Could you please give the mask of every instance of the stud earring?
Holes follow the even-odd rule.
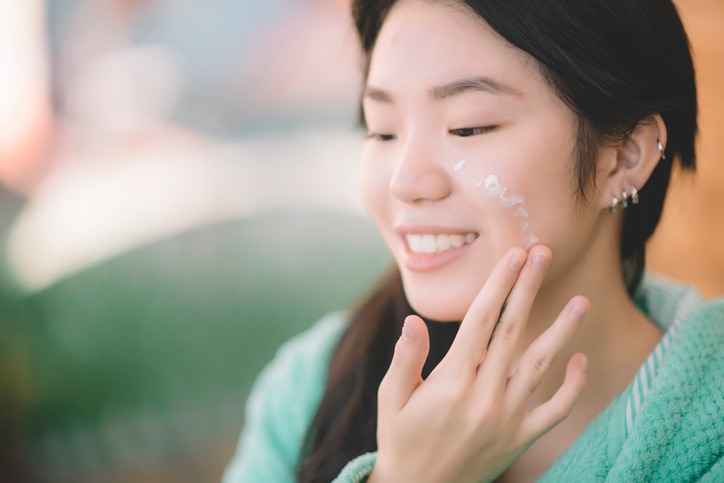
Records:
[[[634,187],[632,187],[631,192],[631,202],[633,205],[637,205],[639,202],[638,194],[638,190]]]
[[[660,153],[661,157],[662,160],[666,160],[666,156],[664,150],[664,149],[660,141],[661,140],[657,140],[657,146]]]
[[[628,206],[628,200],[629,196],[626,190],[622,190],[622,199],[621,204],[623,209],[626,209]]]

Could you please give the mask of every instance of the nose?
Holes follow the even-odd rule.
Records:
[[[440,200],[446,198],[451,192],[451,184],[449,174],[435,149],[423,142],[416,142],[411,138],[404,146],[397,158],[390,182],[390,191],[393,196],[402,201],[409,203],[420,202],[426,200]]]

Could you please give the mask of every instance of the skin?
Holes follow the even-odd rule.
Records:
[[[660,332],[630,301],[618,266],[621,217],[608,212],[612,195],[633,185],[641,190],[658,160],[657,139],[665,143],[666,129],[658,114],[640,125],[623,145],[600,147],[596,179],[586,203],[577,198],[573,174],[576,118],[543,78],[535,60],[505,42],[476,15],[455,3],[402,0],[391,9],[373,50],[363,103],[369,134],[362,160],[362,195],[401,272],[405,291],[413,308],[423,316],[442,321],[462,320],[460,331],[447,356],[425,382],[419,376],[430,345],[423,321],[414,315],[408,318],[388,373],[379,390],[378,459],[370,481],[483,481],[497,478],[531,482],[544,471],[607,404],[624,389],[660,337]],[[542,242],[527,252],[522,247],[526,239],[517,220],[472,181],[494,173],[509,191],[524,196],[532,229]],[[475,242],[441,255],[412,254],[404,236],[410,234],[476,234]],[[466,176],[453,172],[455,163],[466,159]],[[583,393],[587,366],[591,384]]]

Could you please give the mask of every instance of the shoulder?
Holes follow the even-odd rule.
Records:
[[[648,308],[658,319],[674,323],[666,336],[670,339],[656,376],[644,401],[632,434],[626,447],[630,449],[631,463],[633,467],[649,464],[650,474],[666,479],[676,475],[684,479],[697,479],[714,470],[721,471],[722,467],[714,464],[724,452],[724,428],[721,423],[724,419],[724,360],[721,356],[724,351],[724,299],[706,301],[693,289],[659,280],[646,284],[650,294]]]
[[[724,400],[721,395],[724,384],[724,360],[721,356],[724,351],[724,298],[707,301],[693,288],[671,282],[659,277],[652,279],[647,277],[648,302],[648,313],[670,331],[663,337],[667,346],[652,388],[655,395],[657,389],[665,396],[664,400],[671,402],[678,397],[690,404],[721,405],[720,410],[724,416]],[[713,391],[719,396],[702,398],[702,393]],[[675,388],[679,393],[671,393]]]
[[[635,298],[636,305],[665,331],[673,328],[671,339],[680,339],[679,332],[683,332],[683,338],[703,336],[714,338],[711,342],[722,344],[721,338],[724,331],[724,297],[708,301],[703,298],[699,291],[689,285],[679,283],[660,275],[650,273],[646,273],[644,280]]]
[[[348,325],[346,313],[338,312],[326,316],[309,329],[284,344],[259,376],[247,401],[244,424],[235,455],[226,470],[223,482],[249,481],[293,481],[296,467],[306,433],[323,393],[330,359],[340,337]]]
[[[273,360],[265,369],[262,376],[269,373],[269,377],[275,377],[302,376],[307,379],[312,374],[326,373],[329,360],[342,334],[347,327],[349,318],[347,313],[342,311],[329,314],[318,321],[310,328],[286,342],[278,349]]]
[[[331,356],[342,334],[348,325],[348,315],[344,312],[335,312],[324,317],[307,330],[291,339],[279,348],[274,358],[262,372],[254,386],[249,404],[253,403],[252,399],[261,397],[270,398],[294,394],[297,405],[304,403],[300,409],[309,412],[315,408],[324,386]]]
[[[635,304],[665,331],[675,325],[680,325],[694,313],[709,305],[704,300],[699,291],[692,286],[680,283],[655,273],[647,272],[640,287],[635,296]]]
[[[669,388],[673,385],[684,390],[682,397],[699,400],[691,403],[718,404],[724,421],[724,396],[722,390],[724,386],[724,360],[721,356],[724,351],[724,298],[710,301],[703,301],[688,309],[675,326],[670,338],[669,346],[664,356],[661,369],[662,381]],[[719,397],[700,399],[703,394],[713,391]]]

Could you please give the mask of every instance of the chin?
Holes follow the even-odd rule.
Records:
[[[406,296],[408,301],[417,314],[427,319],[443,322],[458,322],[463,319],[471,304],[476,292],[469,294],[459,286],[451,285],[441,288],[439,284],[422,284],[414,282],[407,282],[403,276],[403,284]]]

